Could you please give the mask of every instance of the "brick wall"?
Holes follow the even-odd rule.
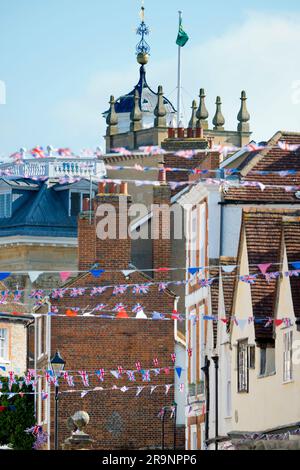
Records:
[[[174,398],[174,386],[166,396],[164,385],[174,383],[174,370],[166,374],[163,370],[157,378],[152,372],[150,383],[142,382],[141,374],[136,374],[136,382],[129,382],[127,375],[117,381],[108,371],[115,370],[121,365],[124,369],[134,370],[136,361],[140,360],[143,370],[153,368],[153,358],[159,358],[159,367],[173,367],[171,356],[175,349],[173,321],[162,321],[100,318],[104,314],[108,315],[116,303],[123,302],[129,316],[133,318],[132,307],[138,303],[143,305],[145,312],[150,319],[153,311],[165,313],[170,319],[174,305],[174,295],[168,292],[158,293],[158,286],[151,286],[148,294],[136,295],[132,292],[133,284],[148,283],[151,279],[140,273],[133,273],[126,280],[122,272],[106,272],[99,278],[95,278],[89,273],[81,275],[66,286],[87,288],[104,285],[131,284],[125,294],[113,297],[113,288],[109,288],[101,295],[92,298],[88,289],[84,295],[74,299],[67,295],[53,302],[59,309],[59,313],[65,313],[67,308],[77,307],[86,307],[90,310],[100,303],[107,304],[107,309],[99,318],[91,317],[51,317],[51,351],[52,355],[58,349],[67,363],[66,370],[81,370],[94,371],[101,368],[106,370],[105,381],[100,384],[96,376],[90,373],[90,387],[101,386],[108,389],[114,385],[132,387],[140,385],[163,385],[150,394],[150,386],[143,390],[139,397],[136,397],[136,389],[123,393],[118,390],[112,391],[93,392],[80,399],[80,393],[65,394],[61,393],[59,413],[59,446],[70,434],[66,425],[66,419],[80,409],[88,412],[91,419],[87,431],[95,441],[95,449],[120,449],[159,448],[161,444],[161,422],[157,415],[162,407],[172,405]],[[89,247],[93,250],[95,245],[95,259],[103,269],[126,269],[130,260],[131,243],[129,239],[120,239],[120,232],[117,228],[117,239],[99,240],[90,228],[85,225],[86,219],[81,215],[79,225],[80,266],[84,269],[85,261],[91,262],[92,258]],[[120,197],[130,202],[124,187],[121,195],[113,192],[105,193],[102,186],[95,201],[95,208],[104,203],[115,204],[117,212]],[[165,437],[166,447],[173,447],[174,421],[167,419],[165,425]],[[75,390],[84,389],[78,372],[74,372]],[[52,447],[53,445],[54,401],[51,405]],[[102,217],[95,216],[94,230]],[[178,437],[178,447],[183,444]],[[64,383],[60,391],[67,388]],[[157,246],[157,260],[159,255]]]

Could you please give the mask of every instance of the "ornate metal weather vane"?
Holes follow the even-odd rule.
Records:
[[[142,5],[140,13],[141,22],[136,31],[137,35],[141,36],[141,40],[139,42],[136,47],[137,60],[140,64],[144,65],[148,63],[149,58],[150,48],[149,44],[146,42],[145,37],[149,35],[150,31],[145,22],[145,12],[144,1],[142,1]]]

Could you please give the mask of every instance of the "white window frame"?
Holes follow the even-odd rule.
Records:
[[[293,351],[292,347],[293,339],[293,332],[294,331],[290,330],[283,333],[283,381],[284,383],[291,382],[293,379],[293,370],[292,357]]]
[[[44,342],[44,349],[43,346],[43,335],[45,335],[44,322],[44,318],[43,316],[39,316],[36,320],[37,330],[37,356],[38,360],[42,358],[46,352],[45,349],[46,348],[45,341]]]
[[[191,440],[191,449],[189,450],[198,450],[198,440],[197,429],[197,425],[192,425],[190,426]],[[194,442],[194,438],[196,438],[196,443]]]
[[[0,199],[2,195],[3,197],[4,195],[4,208],[3,217],[0,210],[0,219],[10,218],[12,214],[12,191],[6,190],[0,190]],[[7,203],[9,202],[9,211],[7,213]],[[7,197],[9,197],[9,201],[8,201],[7,202]]]
[[[237,348],[237,389],[238,393],[249,393],[249,379],[248,356],[248,339],[242,339],[238,341]]]
[[[204,267],[206,263],[206,240],[207,230],[206,209],[206,203],[202,203],[200,206],[200,225],[199,246],[199,266]]]
[[[0,362],[3,363],[8,363],[9,361],[9,329],[7,328],[1,327],[0,330],[0,334],[1,342],[3,341],[4,346],[3,347],[3,357],[1,354],[1,349],[0,352]]]
[[[190,321],[191,331],[191,347],[192,351],[191,362],[191,382],[192,384],[196,384],[197,374],[197,369],[196,371],[197,365],[197,332],[199,323],[198,316],[195,309],[191,312],[192,318]]]
[[[225,418],[231,418],[232,416],[232,390],[231,369],[231,356],[229,352],[227,351],[225,355],[226,365],[226,383],[225,404],[225,410],[226,410],[225,414]]]
[[[197,266],[197,253],[198,231],[198,212],[197,208],[191,211],[191,216],[190,231],[191,231],[189,264],[190,264],[190,268],[198,267]],[[197,274],[192,275],[191,273],[190,275],[190,285],[192,286],[196,284],[197,280]]]
[[[69,216],[71,216],[71,209],[72,193],[79,193],[80,195],[80,212],[81,210],[82,212],[84,195],[87,195],[87,193],[90,197],[90,191],[88,190],[77,189],[73,189],[69,191]],[[95,191],[92,191],[92,200],[95,196]]]

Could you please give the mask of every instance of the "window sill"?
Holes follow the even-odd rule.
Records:
[[[257,378],[260,379],[261,379],[269,377],[274,376],[276,375],[276,371],[272,372],[268,374],[262,375],[258,375]]]
[[[290,379],[290,380],[283,381],[282,384],[284,385],[294,383],[294,379]]]
[[[0,365],[3,364],[8,365],[12,362],[9,360],[0,358]]]

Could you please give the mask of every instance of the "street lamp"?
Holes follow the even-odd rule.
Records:
[[[59,390],[58,379],[65,366],[65,362],[58,351],[56,351],[56,353],[50,361],[52,370],[57,380],[56,382],[55,389],[55,450],[58,450],[58,410]]]
[[[218,432],[219,434],[218,427],[218,404],[219,406],[218,399],[218,375],[219,361],[219,357],[216,350],[215,350],[212,357],[215,367],[215,450],[218,450]]]

